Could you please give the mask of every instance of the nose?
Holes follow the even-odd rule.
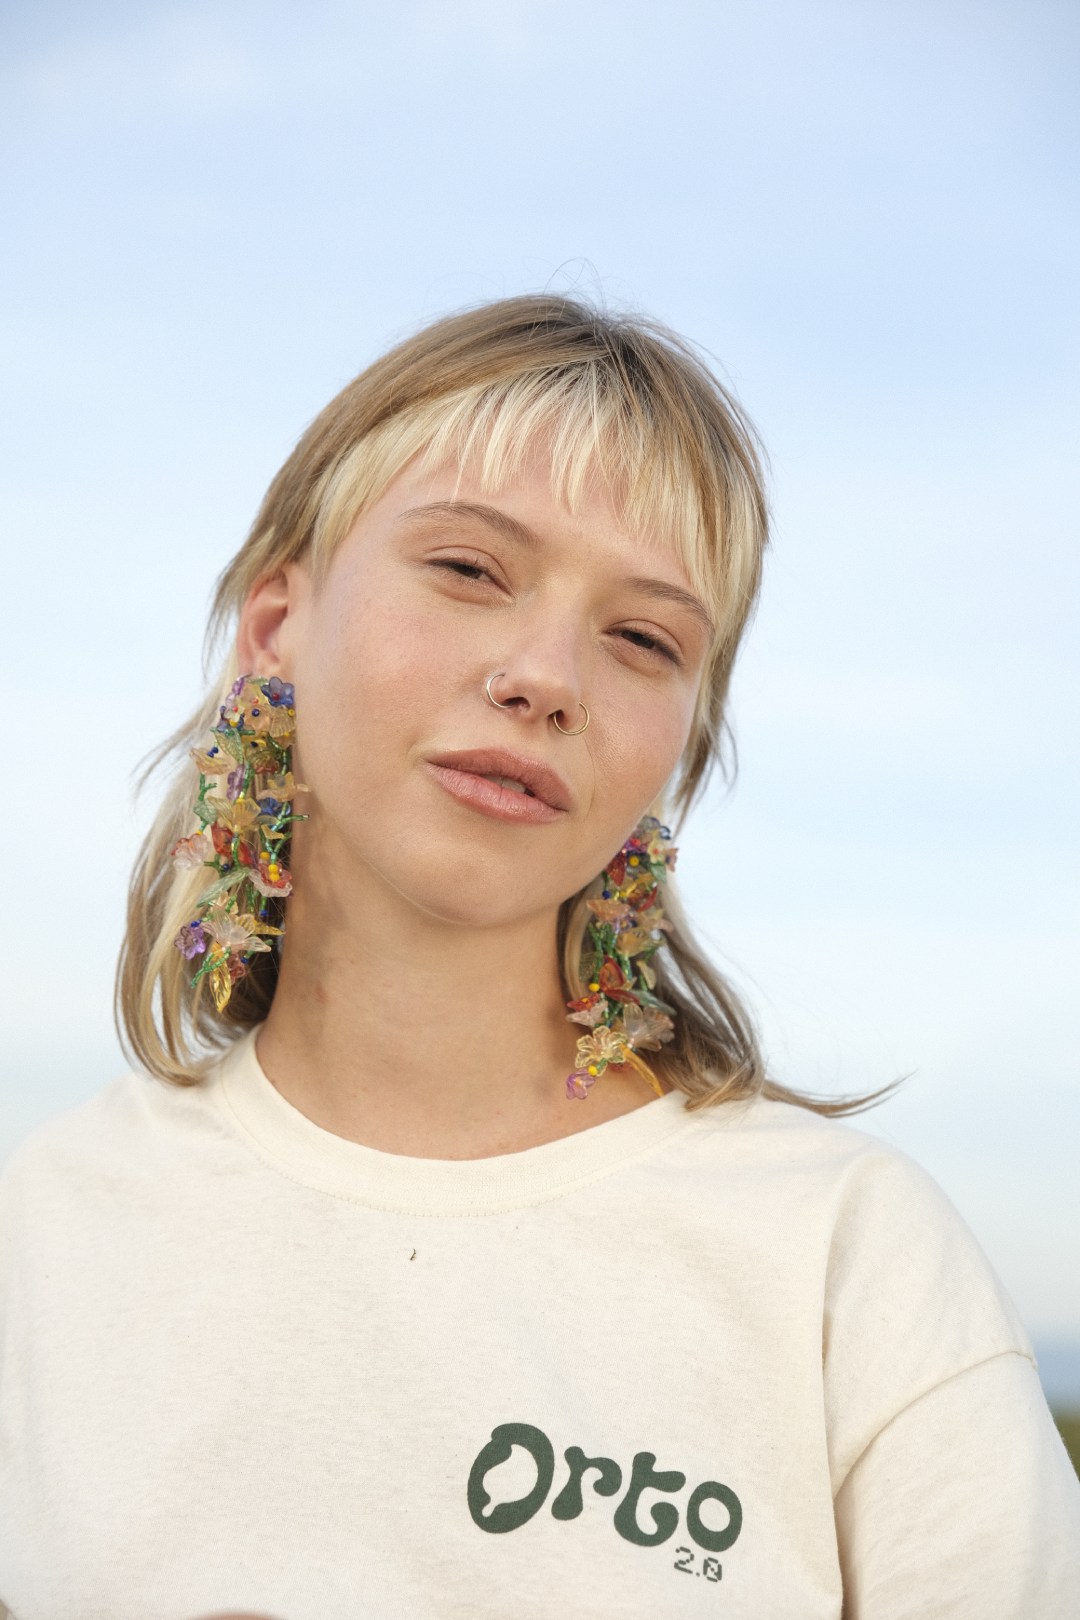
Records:
[[[520,722],[544,726],[554,717],[565,731],[578,730],[584,717],[582,683],[574,655],[564,628],[548,638],[535,634],[503,652],[501,659],[492,664],[493,673],[485,676],[487,695],[495,704],[515,713]]]

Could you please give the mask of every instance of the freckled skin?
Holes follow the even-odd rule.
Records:
[[[550,466],[540,460],[506,488],[491,492],[459,467],[424,473],[408,467],[352,525],[318,585],[304,561],[290,563],[252,588],[237,629],[239,667],[293,681],[298,701],[294,775],[307,786],[292,841],[293,893],[277,988],[258,1046],[258,1058],[277,1090],[324,1129],[385,1151],[431,1158],[469,1158],[522,1150],[652,1100],[652,1087],[639,1078],[591,1092],[585,1109],[565,1096],[580,1029],[567,1020],[555,942],[559,906],[602,870],[670,780],[687,742],[709,641],[693,610],[672,600],[691,585],[670,539],[634,530],[606,491],[587,488],[574,512],[554,498]],[[513,826],[461,806],[444,790],[425,762],[441,754],[500,745],[547,765],[563,777],[571,805],[554,824]],[[496,672],[499,705],[485,697],[485,680]],[[578,732],[583,702],[591,721]],[[555,729],[558,714],[574,735]]]
[[[640,571],[688,583],[669,546],[628,530],[607,497],[595,492],[573,515],[554,500],[545,468],[493,496],[454,469],[423,476],[407,468],[343,539],[319,595],[302,594],[285,643],[298,694],[297,770],[318,794],[319,825],[299,825],[294,833],[294,863],[336,868],[362,857],[401,896],[444,919],[488,927],[562,900],[602,868],[676,766],[689,730],[705,645],[686,616],[619,589],[618,579]],[[417,764],[431,750],[497,740],[558,763],[575,798],[574,812],[558,831],[505,829],[460,812],[451,815]],[[450,498],[493,504],[544,537],[540,556],[523,554],[479,524],[408,526],[402,514]],[[631,639],[650,632],[680,639],[686,662],[678,669]],[[517,699],[517,708],[499,716],[478,698],[485,676],[506,667],[499,697]],[[573,743],[553,733],[547,714],[562,706],[567,726],[580,724],[580,695],[587,694],[591,725]],[[437,564],[452,559],[473,560],[493,577],[473,581]]]

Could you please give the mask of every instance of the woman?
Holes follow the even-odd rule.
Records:
[[[17,1620],[143,1620],[243,1608],[292,1619],[714,1615],[792,1620],[1063,1616],[1080,1611],[1080,1493],[1042,1398],[1026,1334],[976,1244],[934,1183],[899,1152],[833,1118],[874,1100],[814,1101],[766,1077],[747,1016],[694,941],[674,891],[674,833],[717,759],[732,663],[757,591],[767,521],[758,454],[746,419],[685,344],[650,324],[543,297],[512,299],[437,323],[360,375],[314,422],[274,481],[245,545],[220,578],[212,627],[231,632],[230,659],[200,713],[171,740],[181,768],[135,871],[117,998],[134,1071],[28,1138],[5,1170],[2,1597]]]

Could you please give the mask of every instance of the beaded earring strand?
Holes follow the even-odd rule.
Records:
[[[266,936],[282,936],[285,930],[266,922],[270,899],[285,899],[292,890],[292,878],[281,858],[290,823],[308,818],[291,811],[292,798],[307,789],[292,778],[291,758],[295,729],[295,695],[291,683],[246,674],[236,681],[211,733],[211,746],[190,751],[201,775],[193,811],[199,828],[176,843],[170,855],[178,869],[210,868],[217,875],[196,901],[196,916],[181,927],[173,943],[186,959],[204,958],[190,983],[193,989],[206,976],[219,1014],[228,1005],[234,984],[247,972],[252,955],[271,950]],[[632,1066],[663,1096],[659,1080],[637,1052],[657,1049],[672,1039],[674,1008],[652,994],[657,979],[650,962],[670,927],[663,914],[658,888],[677,860],[669,828],[647,815],[606,868],[601,898],[589,900],[592,958],[586,996],[567,1002],[568,1018],[590,1030],[577,1041],[577,1069],[566,1078],[567,1098],[583,1099],[606,1068]]]
[[[212,745],[189,751],[200,771],[198,796],[193,807],[199,829],[176,842],[170,857],[179,869],[211,868],[217,875],[196,901],[196,916],[179,931],[173,943],[186,959],[204,958],[190,983],[193,989],[206,976],[219,1014],[228,1005],[234,984],[246,974],[252,955],[272,949],[265,936],[281,936],[284,930],[266,922],[270,900],[285,898],[292,890],[292,879],[281,858],[291,822],[308,818],[291,813],[292,798],[307,789],[293,780],[291,762],[296,720],[294,687],[275,676],[268,680],[249,674],[236,679],[211,731]]]
[[[583,1100],[607,1067],[631,1066],[647,1079],[659,1097],[665,1095],[658,1078],[637,1052],[642,1048],[656,1050],[673,1038],[673,1008],[653,995],[657,977],[650,961],[671,928],[663,913],[658,889],[675,866],[677,849],[670,844],[671,831],[655,817],[646,816],[604,871],[602,897],[586,901],[593,918],[587,929],[592,951],[586,995],[567,1002],[569,1020],[587,1026],[591,1033],[578,1038],[576,1056],[578,1067],[566,1079],[567,1098]]]

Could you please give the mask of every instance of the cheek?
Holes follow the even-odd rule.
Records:
[[[653,692],[641,697],[636,703],[613,708],[608,724],[598,736],[594,757],[598,800],[621,806],[623,816],[643,813],[640,808],[652,803],[675,771],[685,748],[692,718],[692,701],[678,694]]]
[[[567,885],[568,893],[581,887],[598,874],[632,833],[641,817],[651,809],[679,764],[689,723],[684,705],[651,702],[624,716],[617,716],[593,754],[593,768],[595,785],[586,834],[579,832],[569,852],[572,883]]]
[[[369,574],[363,579],[330,576],[296,660],[297,762],[316,791],[326,792],[336,784],[357,792],[364,783],[374,786],[411,732],[410,720],[419,720],[439,681],[438,660],[423,650],[432,645],[414,608],[380,589],[380,581]]]

